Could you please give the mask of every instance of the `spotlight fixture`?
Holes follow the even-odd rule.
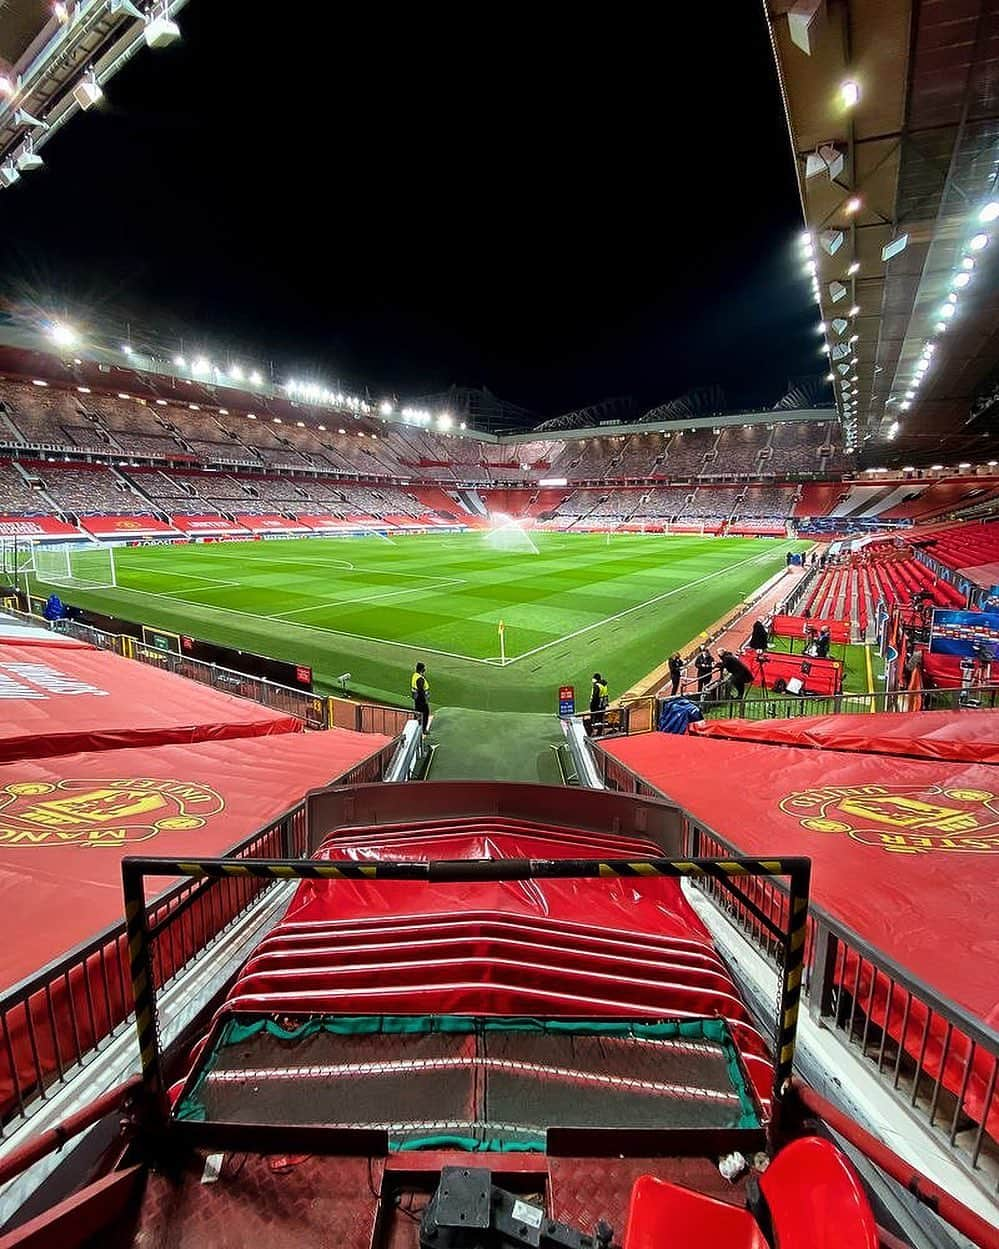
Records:
[[[986,204],[980,211],[978,215],[979,222],[983,224],[987,224],[999,219],[999,200],[993,200]]]
[[[860,95],[860,87],[856,80],[848,79],[841,83],[839,89],[839,98],[841,103],[844,108],[850,108],[854,107],[859,103]]]
[[[985,248],[989,241],[989,235],[983,232],[980,232],[973,236],[969,242],[969,249],[973,251],[979,251]]]
[[[847,274],[851,276],[855,275],[860,269],[860,265],[858,261],[853,261],[850,265],[847,270]]]
[[[955,275],[952,280],[954,286],[960,288],[967,287],[971,280],[971,274],[963,270]]]
[[[845,203],[842,208],[847,215],[853,215],[857,213],[862,206],[862,200],[857,196],[851,196]]]
[[[187,367],[187,363],[184,357],[180,355],[174,356],[174,364],[176,368],[183,369]]]
[[[860,314],[861,308],[857,305],[853,305],[850,309],[848,314],[851,318],[855,317]]]
[[[969,256],[963,256],[961,262],[962,269],[970,272],[975,268],[975,260]]]
[[[941,307],[940,312],[941,317],[947,318],[951,318],[955,315],[956,308],[955,304],[947,303]]]
[[[72,90],[73,98],[80,108],[85,111],[97,105],[104,98],[104,93],[96,77],[94,70],[90,68]]]

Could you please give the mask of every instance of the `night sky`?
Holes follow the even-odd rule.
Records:
[[[793,376],[821,373],[815,311],[794,253],[801,224],[790,149],[759,4],[668,6],[667,18],[603,9],[561,25],[539,8],[476,6],[449,14],[371,6],[248,5],[232,0],[193,0],[179,16],[184,42],[165,52],[142,51],[109,85],[103,111],[78,116],[43,149],[47,167],[0,194],[0,292],[76,318],[122,317],[218,354],[276,363],[279,375],[340,379],[409,397],[456,385],[483,386],[546,417],[609,396],[630,395],[646,407],[706,383],[724,386],[729,407],[771,405]]]

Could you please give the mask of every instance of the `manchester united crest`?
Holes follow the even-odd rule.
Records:
[[[192,831],[203,827],[226,806],[220,794],[208,786],[179,781],[137,777],[104,781],[18,782],[0,788],[0,846],[34,847],[73,844],[87,848],[116,847],[149,840],[161,832]]]
[[[796,818],[804,830],[824,834],[845,834],[857,842],[895,853],[916,854],[937,851],[980,853],[999,852],[999,795],[982,789],[936,786],[897,786],[870,784],[855,786],[823,786],[792,794],[780,801],[780,810]]]

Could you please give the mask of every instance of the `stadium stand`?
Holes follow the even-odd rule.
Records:
[[[2,461],[0,465],[0,510],[8,514],[19,513],[28,515],[48,513],[54,510],[52,501],[44,493],[40,485],[35,486],[29,483],[21,471],[10,462]]]
[[[80,515],[108,512],[122,514],[141,509],[145,505],[122,477],[104,465],[90,464],[69,467],[47,463],[39,467],[46,492],[55,502],[60,511]]]
[[[678,431],[670,440],[664,464],[664,472],[670,477],[686,477],[697,476],[702,470],[716,472],[717,468],[705,469],[705,462],[709,455],[716,455],[714,448],[718,437],[713,431],[706,429],[695,429],[686,431]]]
[[[913,541],[935,559],[955,571],[965,572],[969,570],[988,569],[999,564],[999,525],[993,523],[971,522],[942,530]]]
[[[726,521],[731,515],[742,493],[742,487],[732,487],[714,488],[700,486],[694,493],[690,501],[684,509],[684,517],[695,520],[709,519]]]

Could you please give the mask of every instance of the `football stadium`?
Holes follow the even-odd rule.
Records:
[[[0,1249],[338,1245],[338,1249],[960,1249],[999,1249],[999,253],[998,0],[780,0],[671,17],[672,80],[663,79],[659,37],[617,16],[528,45],[512,22],[474,66],[454,28],[357,12],[307,15],[189,0],[8,0],[0,5],[0,1138]],[[714,114],[721,90],[741,102],[739,134]],[[673,184],[653,187],[665,138]]]

